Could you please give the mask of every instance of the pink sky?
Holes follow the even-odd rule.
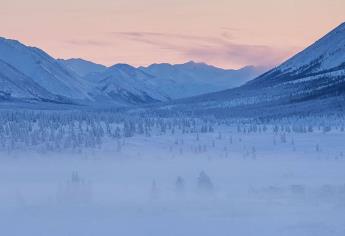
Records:
[[[312,43],[345,20],[345,0],[243,0],[239,1],[231,0],[58,0],[0,0],[0,36],[19,40],[23,43],[41,48],[56,58],[66,58],[77,57],[108,65],[122,62],[131,64],[136,66],[162,62],[179,63],[191,60],[204,62],[227,68],[237,68],[247,65],[275,65]]]

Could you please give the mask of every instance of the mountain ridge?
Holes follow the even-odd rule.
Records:
[[[36,47],[27,46],[19,42],[19,41],[0,38],[0,59],[15,68],[19,71],[24,74],[30,79],[51,93],[54,94],[71,99],[82,100],[87,100],[91,98],[87,93],[87,85],[83,83],[80,79],[74,76],[57,62],[57,61],[42,50]]]
[[[69,59],[57,59],[60,63],[72,71],[72,72],[77,74],[77,75],[82,77],[87,75],[91,73],[100,72],[101,72],[107,69],[107,67],[103,65],[95,63],[91,61],[85,60],[81,58],[71,58]]]
[[[20,80],[9,81],[3,71],[0,83],[7,85],[7,90],[1,90],[3,99],[10,94],[35,100],[74,101],[86,100],[85,105],[142,105],[153,103],[152,108],[160,110],[174,109],[181,111],[208,113],[238,114],[268,110],[279,113],[284,111],[283,107],[288,107],[291,112],[300,109],[302,103],[304,108],[309,106],[316,110],[327,110],[334,106],[328,101],[336,101],[336,107],[342,109],[343,105],[340,101],[345,100],[345,22],[337,27],[308,47],[290,58],[278,66],[250,80],[248,74],[255,73],[256,67],[248,66],[238,70],[228,70],[192,61],[181,64],[158,63],[143,67],[136,67],[122,63],[115,64],[109,67],[102,66],[82,59],[56,60],[38,48],[25,46],[18,41],[0,38],[0,60],[3,60],[3,68],[9,73],[18,76]],[[87,72],[83,66],[79,69],[84,71],[85,76],[80,76],[80,72],[76,71],[64,64],[71,62],[91,66]],[[27,84],[29,90],[24,90],[22,84]],[[69,96],[70,91],[76,91],[76,95]],[[236,88],[223,89],[232,86]]]
[[[343,23],[327,34],[316,42],[278,66],[237,88],[216,92],[179,100],[166,105],[162,105],[160,109],[174,109],[185,112],[217,114],[223,116],[239,115],[250,114],[260,116],[278,114],[298,112],[301,114],[310,111],[326,111],[339,110],[344,111],[345,101],[345,24]],[[309,56],[308,61],[303,58],[305,55]],[[334,101],[336,107],[330,102],[326,101]],[[309,63],[305,65],[305,60]],[[264,111],[269,111],[266,115]],[[316,64],[314,60],[318,60]]]

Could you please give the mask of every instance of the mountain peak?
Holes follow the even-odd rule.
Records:
[[[210,66],[205,63],[201,62],[196,62],[192,60],[190,61],[189,61],[181,65],[197,66]]]
[[[80,58],[71,58],[67,59],[57,59],[61,61],[74,62],[82,62],[93,63],[93,62]]]
[[[192,60],[189,61],[183,64],[189,65],[187,64],[191,65],[198,64],[198,63]]]
[[[135,67],[125,63],[118,63],[116,64],[111,66],[111,68],[122,68],[131,69],[135,69]]]
[[[128,70],[135,70],[136,68],[128,64],[123,63],[119,63],[117,64],[116,64],[110,67],[112,69]]]
[[[58,62],[63,65],[70,70],[78,75],[82,77],[87,75],[91,73],[99,72],[103,71],[107,69],[107,67],[103,65],[94,63],[90,61],[82,59],[83,58],[72,58],[68,59],[58,59]]]

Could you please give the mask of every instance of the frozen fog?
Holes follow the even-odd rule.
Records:
[[[279,125],[273,124],[252,124],[214,123],[210,126],[203,122],[190,125],[185,121],[177,121],[169,125],[169,121],[152,121],[149,131],[141,132],[140,122],[134,123],[130,136],[120,121],[110,122],[110,129],[104,124],[90,126],[104,127],[104,133],[92,148],[81,147],[84,141],[77,142],[74,147],[56,144],[68,137],[70,126],[60,131],[51,123],[41,130],[34,125],[26,130],[30,119],[26,122],[14,122],[2,131],[2,138],[12,136],[12,143],[2,142],[0,165],[0,234],[8,236],[37,235],[48,236],[141,235],[196,235],[200,236],[227,235],[323,235],[345,235],[345,165],[344,146],[345,134],[343,126],[336,122],[329,126],[306,123],[297,126],[294,122],[283,122]],[[80,132],[87,136],[88,124],[74,125],[76,133]],[[21,141],[23,131],[28,140]],[[113,130],[119,135],[111,135]],[[47,131],[46,135],[38,134]]]

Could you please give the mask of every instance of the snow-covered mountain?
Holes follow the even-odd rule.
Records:
[[[188,97],[221,90],[238,86],[244,83],[259,73],[263,69],[252,67],[246,67],[239,70],[226,70],[200,63],[190,62],[183,64],[174,65],[166,64],[154,64],[150,66],[137,68],[124,64],[117,64],[109,68],[105,66],[97,64],[81,59],[57,60],[50,56],[41,49],[27,46],[15,40],[0,38],[0,60],[11,67],[19,74],[24,75],[28,83],[32,83],[38,86],[51,95],[41,101],[50,101],[52,97],[59,101],[70,101],[74,103],[101,105],[108,104],[139,104],[162,101],[167,101],[172,99]],[[16,95],[14,87],[11,91],[12,96]]]
[[[312,78],[310,77],[316,78],[314,76],[328,73],[332,73],[343,70],[345,69],[345,22],[304,50],[291,58],[278,67],[261,76],[256,80],[252,81],[253,84],[264,81],[267,83],[271,82],[274,83],[280,83],[288,81],[293,81],[298,82],[299,79]]]
[[[188,111],[192,110],[210,114],[215,113],[228,116],[231,115],[241,115],[245,114],[261,116],[265,114],[268,115],[288,113],[315,112],[321,112],[325,111],[330,112],[337,110],[345,110],[345,22],[306,49],[291,58],[279,66],[238,88],[223,91],[199,96],[174,102],[175,106],[168,105],[169,109],[174,108]]]
[[[283,89],[286,91],[284,96],[290,96],[289,101],[304,100],[319,97],[325,97],[338,95],[343,86],[345,74],[345,23],[343,23],[310,46],[301,52],[297,54],[276,68],[248,83],[246,87],[250,88],[252,87],[256,88],[259,86],[263,87],[274,88],[274,90]]]
[[[158,101],[165,101],[168,99],[150,87],[150,83],[145,81],[145,73],[138,70],[130,66],[118,65],[109,68],[79,59],[65,60],[56,60],[40,49],[24,45],[17,41],[3,38],[0,38],[0,58],[3,67],[1,83],[4,85],[2,91],[4,97],[11,97],[11,99],[35,99],[39,101],[67,102],[78,104],[85,104],[101,105],[110,104],[123,105],[143,103]],[[21,83],[18,82],[19,78]]]
[[[103,72],[104,71],[108,68],[107,67],[103,65],[94,63],[89,61],[78,58],[79,59],[71,58],[73,59],[68,59],[66,60],[62,59],[58,59],[59,62],[64,66],[70,70],[74,73],[82,77],[87,75],[91,73]]]
[[[166,63],[162,64],[154,64],[147,67],[142,67],[136,68],[127,64],[117,64],[103,71],[91,73],[83,77],[86,81],[95,83],[97,88],[116,101],[120,99],[126,99],[131,103],[148,103],[154,101],[167,101],[172,99],[183,98],[221,90],[238,86],[244,83],[259,73],[263,69],[252,67],[246,67],[239,70],[226,70],[222,69],[202,63],[189,62],[184,64],[171,65]]]
[[[3,38],[0,38],[0,59],[25,75],[38,85],[46,90],[50,93],[63,97],[80,101],[88,100],[92,100],[92,98],[88,93],[91,87],[77,76],[73,74],[65,68],[58,62],[56,60],[40,49],[26,46],[17,41]]]
[[[79,59],[58,61],[39,49],[26,46],[16,41],[0,38],[1,82],[2,86],[1,93],[2,98],[22,98],[43,101],[63,102],[67,100],[75,102],[91,103],[96,105],[115,104],[127,105],[165,102],[158,108],[183,110],[211,114],[250,114],[263,115],[265,111],[271,114],[286,112],[294,113],[338,109],[343,109],[345,100],[345,22],[307,48],[279,66],[237,88],[228,89],[218,92],[203,94],[204,93],[237,86],[247,81],[258,72],[258,68],[248,67],[238,70],[226,70],[200,63],[191,62],[176,65],[164,64],[154,64],[150,66],[136,68],[126,64],[117,64],[109,68]],[[176,101],[169,101],[177,98],[183,98]]]
[[[198,63],[191,61],[186,63],[173,65],[165,63],[161,64],[154,64],[147,67],[139,67],[139,69],[154,76],[152,83],[156,85],[163,92],[173,99],[189,97],[236,87],[242,85],[265,71],[265,68],[258,68],[250,66],[237,70],[226,70],[202,63]]]
[[[148,74],[143,71],[129,65],[125,64],[116,64],[102,72],[89,74],[82,79],[94,84],[95,88],[100,91],[114,102],[120,102],[132,104],[138,104],[170,100],[168,96],[158,90],[158,88],[152,84],[153,75]]]
[[[282,64],[279,68],[280,70],[285,72],[304,73],[315,73],[324,71],[329,70],[337,69],[339,67],[345,67],[345,22],[329,33],[312,45],[305,50],[293,57],[289,60]]]

